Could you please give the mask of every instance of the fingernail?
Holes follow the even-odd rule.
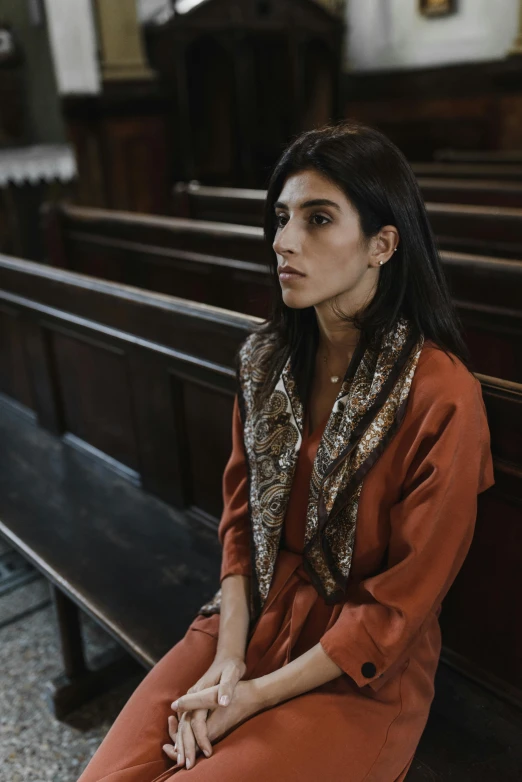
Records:
[[[186,768],[189,769],[191,764],[189,759],[187,759],[186,764]]]
[[[227,705],[229,700],[228,696],[224,695],[220,697],[219,703],[224,706]]]
[[[179,764],[181,760],[181,756],[179,752],[177,755],[177,763]]]
[[[210,751],[205,749],[206,750],[203,750],[204,753],[206,757],[210,757]]]
[[[178,700],[177,700],[175,701],[171,704],[171,706],[172,708],[177,709],[178,707]]]

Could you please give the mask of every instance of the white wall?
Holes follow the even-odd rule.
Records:
[[[137,0],[137,5],[138,17],[141,22],[145,22],[153,18],[166,18],[169,14],[172,8],[171,0]]]
[[[350,70],[366,70],[426,67],[453,63],[503,59],[517,36],[519,7],[519,0],[458,0],[458,10],[455,14],[439,18],[429,18],[420,14],[418,0],[347,0],[347,22],[349,26],[346,45],[346,68]]]
[[[91,94],[100,92],[100,78],[98,62],[96,33],[91,5],[91,0],[45,0],[48,29],[58,89],[60,94]]]

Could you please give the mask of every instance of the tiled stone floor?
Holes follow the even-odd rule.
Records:
[[[0,597],[0,778],[2,782],[75,782],[100,743],[115,718],[140,679],[140,674],[119,687],[100,697],[70,715],[65,722],[58,721],[50,713],[44,697],[46,682],[61,673],[59,644],[52,606],[49,601],[47,582],[39,578]],[[87,617],[82,617],[86,640],[87,659],[108,648],[115,642]]]

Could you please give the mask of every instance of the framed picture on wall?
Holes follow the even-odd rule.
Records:
[[[419,9],[422,15],[429,17],[437,17],[446,16],[455,13],[457,10],[457,6],[458,0],[419,0]]]

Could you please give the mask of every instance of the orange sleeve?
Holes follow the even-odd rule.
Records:
[[[218,538],[222,547],[221,582],[227,575],[236,574],[251,576],[250,541],[250,531],[248,501],[248,486],[246,456],[244,451],[243,430],[239,409],[237,394],[234,400],[232,420],[232,451],[224,471],[222,485],[224,509],[218,528]]]
[[[409,648],[429,619],[438,614],[438,608],[461,567],[471,544],[477,512],[477,495],[494,484],[489,431],[480,385],[477,379],[468,374],[467,378],[442,386],[435,376],[426,381],[402,424],[406,458],[401,498],[391,509],[387,569],[348,588],[347,598],[335,623],[320,639],[321,646],[331,659],[360,686],[372,685],[396,663],[400,666],[406,658]]]

